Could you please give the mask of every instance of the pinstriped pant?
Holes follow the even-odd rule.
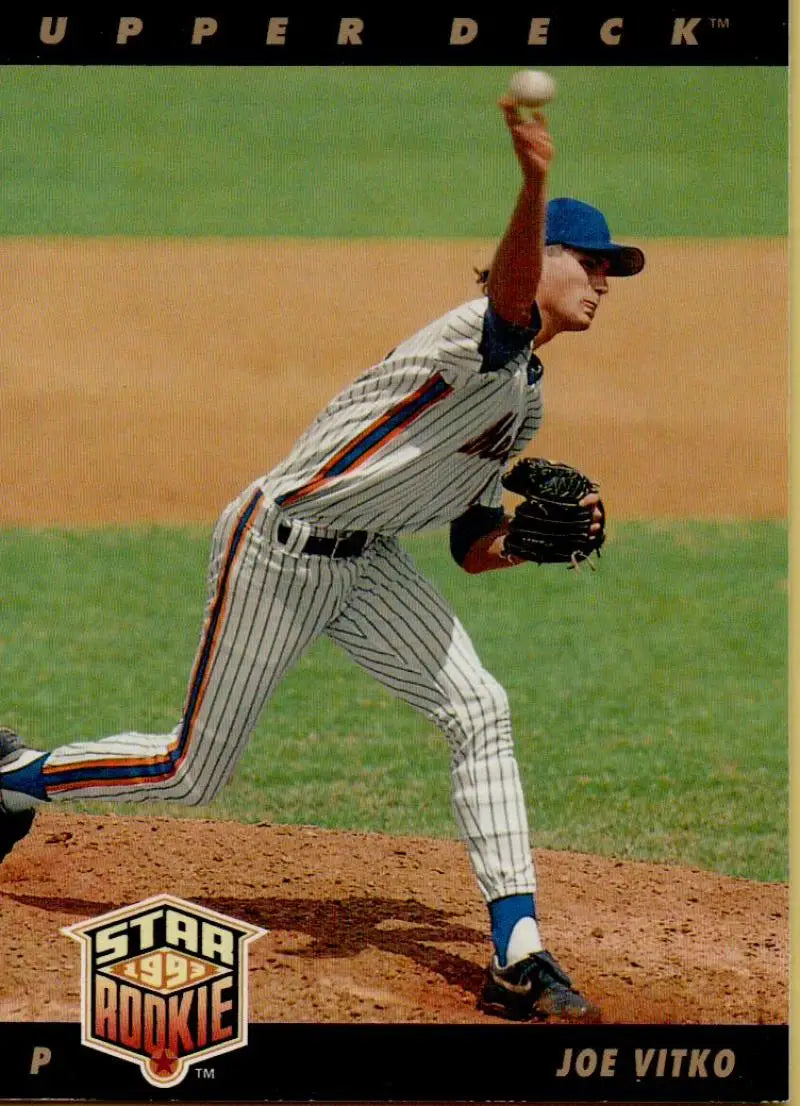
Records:
[[[388,689],[425,714],[444,732],[450,748],[453,810],[485,899],[536,890],[526,814],[513,747],[507,693],[483,667],[463,627],[437,591],[421,575],[395,539],[377,537],[359,558],[337,559],[299,554],[310,528],[296,522],[285,546],[273,540],[281,515],[254,485],[226,509],[214,530],[205,623],[181,723],[168,735],[123,734],[97,741],[75,743],[55,749],[45,764],[44,775],[49,799],[108,798],[118,801],[168,799],[194,805],[211,800],[230,777],[263,708],[282,677],[320,635],[325,634]]]

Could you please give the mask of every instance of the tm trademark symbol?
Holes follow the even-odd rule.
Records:
[[[727,17],[710,17],[710,24],[713,29],[724,30],[730,29],[730,19]]]
[[[199,1067],[195,1069],[196,1075],[198,1079],[211,1080],[215,1078],[215,1068]]]

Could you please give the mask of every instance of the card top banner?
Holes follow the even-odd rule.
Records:
[[[549,1],[531,10],[469,9],[469,15],[433,13],[403,7],[372,11],[359,6],[357,16],[332,12],[312,12],[310,7],[280,15],[250,12],[206,14],[140,10],[137,16],[110,13],[51,15],[16,12],[0,16],[0,65],[98,65],[474,65],[478,64],[551,65],[788,65],[788,3],[766,2],[743,9],[727,0],[676,7],[656,4],[636,8],[565,5]]]

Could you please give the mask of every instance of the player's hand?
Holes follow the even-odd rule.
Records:
[[[512,138],[513,145],[525,179],[540,181],[545,177],[553,158],[554,152],[553,142],[544,115],[535,111],[532,116],[525,115],[519,105],[508,97],[502,97],[499,102]]]
[[[593,507],[593,521],[590,527],[590,533],[596,533],[600,530],[603,519],[603,515],[601,507],[601,500],[598,493],[591,493],[583,497],[579,502],[579,506],[586,507]]]
[[[475,541],[469,550],[462,564],[462,568],[470,574],[476,574],[488,571],[507,568],[525,563],[522,559],[510,554],[506,554],[504,549],[505,537],[508,531],[508,519],[500,527]]]

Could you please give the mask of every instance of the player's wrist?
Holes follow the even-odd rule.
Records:
[[[495,554],[500,562],[500,567],[511,567],[521,564],[522,560],[506,549],[507,531],[504,530],[500,538],[495,546]]]

